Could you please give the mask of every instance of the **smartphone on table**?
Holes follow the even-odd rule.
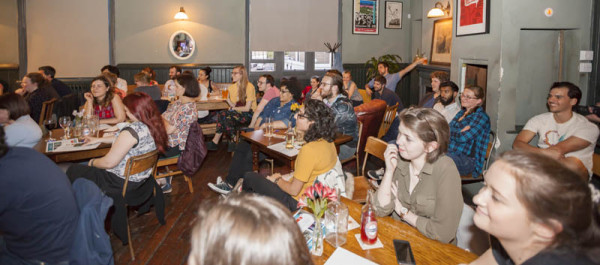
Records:
[[[398,264],[401,265],[414,265],[416,264],[414,258],[411,247],[409,242],[404,240],[395,239],[393,242]]]

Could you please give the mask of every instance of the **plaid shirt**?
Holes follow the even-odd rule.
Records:
[[[455,153],[465,155],[474,158],[475,163],[473,171],[471,174],[474,177],[478,177],[482,172],[485,157],[489,140],[490,124],[490,119],[480,106],[474,112],[466,116],[463,120],[459,121],[459,118],[463,116],[465,109],[460,110],[449,125],[450,129],[450,141],[448,153]],[[460,131],[467,126],[470,126],[470,129],[463,132]]]

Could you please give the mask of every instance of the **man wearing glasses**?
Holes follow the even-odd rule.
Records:
[[[569,82],[555,82],[550,89],[547,99],[547,104],[549,112],[535,116],[528,121],[523,129],[514,140],[513,145],[513,149],[535,152],[554,158],[572,170],[588,180],[592,173],[594,146],[597,140],[599,133],[598,127],[587,120],[584,116],[573,112],[573,108],[578,106],[582,94],[579,88],[575,85]],[[528,144],[537,134],[538,138],[537,148]]]
[[[272,99],[280,96],[280,90],[275,86],[275,82],[273,77],[269,74],[265,74],[260,76],[257,82],[257,86],[259,90],[264,93],[263,97],[261,98],[259,103],[253,115],[252,120],[248,127],[252,128],[256,126],[256,122],[259,116],[269,101]]]

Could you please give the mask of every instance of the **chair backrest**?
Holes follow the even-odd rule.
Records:
[[[494,131],[490,130],[489,137],[490,135],[490,141],[489,139],[488,146],[486,152],[484,168],[483,169],[484,171],[488,169],[489,168],[491,155],[497,139]]]
[[[385,101],[379,99],[375,99],[354,108],[358,121],[362,122],[361,138],[358,144],[359,147],[358,152],[359,160],[362,160],[363,156],[364,156],[363,151],[366,141],[369,136],[377,137],[382,120],[387,106]]]
[[[383,120],[380,126],[378,137],[379,138],[383,137],[387,132],[394,119],[396,116],[397,109],[400,103],[396,103],[396,104],[392,106],[388,106],[386,109]]]
[[[600,155],[596,153],[594,153],[593,156],[593,164],[592,171],[594,175],[600,176]]]
[[[357,121],[358,125],[358,131],[357,138],[358,136],[356,150],[356,155],[358,156],[360,148],[362,132],[363,127],[363,123],[361,121]]]
[[[374,136],[369,136],[367,140],[366,145],[364,151],[365,152],[362,169],[362,173],[363,177],[365,174],[365,170],[366,164],[368,157],[368,155],[372,155],[382,160],[385,160],[384,156],[385,148],[386,150],[388,144],[384,141],[380,139],[373,137]]]
[[[54,105],[57,100],[56,98],[53,98],[49,100],[44,102],[43,101],[41,112],[40,119],[38,122],[40,126],[43,126],[43,122],[48,119],[52,116],[53,112]]]
[[[129,176],[137,174],[143,172],[151,167],[154,172],[158,158],[158,150],[156,150],[144,154],[132,157],[127,160],[124,172],[125,181],[122,192],[122,196],[124,197],[127,189],[127,184],[129,180]],[[152,175],[153,172],[149,173]]]
[[[362,97],[363,101],[363,103],[367,103],[371,101],[371,97],[367,94],[366,89],[358,89],[359,92]]]

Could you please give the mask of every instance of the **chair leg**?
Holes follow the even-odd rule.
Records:
[[[133,248],[133,246],[130,229],[128,217],[126,219],[127,230],[128,242],[130,253],[133,262],[134,260],[135,262],[135,256]]]
[[[272,159],[268,159],[268,158],[264,160],[270,163],[271,175],[275,174],[274,173],[274,160]]]
[[[357,153],[356,156],[356,175],[358,176],[360,173],[360,168],[359,157]]]
[[[185,181],[188,183],[188,186],[190,193],[194,193],[193,185],[192,182],[191,178],[185,175],[184,176]]]

